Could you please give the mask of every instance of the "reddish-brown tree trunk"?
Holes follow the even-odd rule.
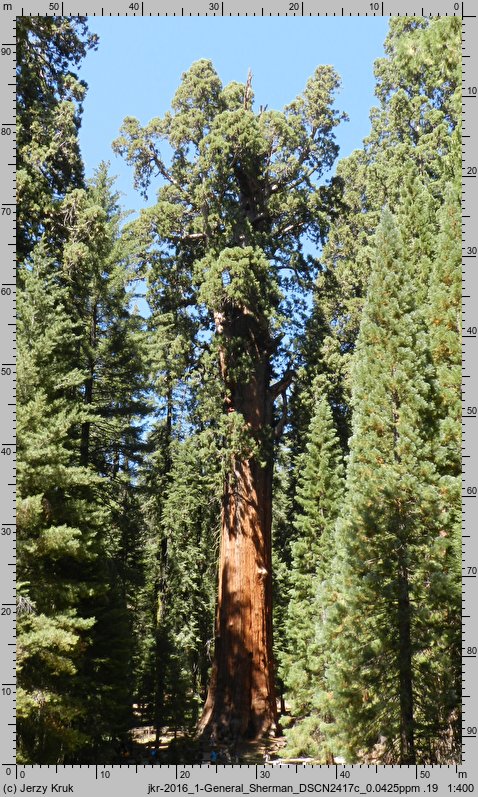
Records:
[[[271,555],[272,485],[272,396],[270,388],[270,345],[268,336],[251,317],[242,317],[242,321],[229,325],[216,321],[218,333],[225,336],[225,346],[221,353],[221,368],[226,391],[226,411],[241,413],[253,438],[261,444],[261,457],[232,455],[230,469],[224,483],[216,624],[215,653],[208,695],[199,727],[201,733],[219,741],[235,740],[242,737],[257,737],[275,729],[277,717],[272,646],[272,578]],[[246,350],[250,353],[250,371],[244,383],[234,384],[230,382],[227,341],[233,338],[237,341],[239,329]]]

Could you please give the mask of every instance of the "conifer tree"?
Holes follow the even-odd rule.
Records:
[[[58,284],[44,249],[38,244],[32,259],[32,269],[25,272],[24,290],[18,295],[18,425],[17,432],[18,472],[17,534],[19,613],[17,629],[18,664],[17,712],[20,761],[56,763],[71,755],[88,742],[88,735],[79,731],[80,721],[86,711],[77,679],[79,663],[94,617],[82,618],[78,607],[88,591],[83,568],[94,556],[94,535],[103,517],[100,509],[89,502],[87,491],[93,480],[79,465],[71,439],[71,432],[83,419],[81,404],[74,398],[85,374],[72,364],[78,335],[68,311],[68,292]]]
[[[166,571],[166,588],[162,596],[162,614],[160,621],[165,627],[171,652],[165,667],[168,683],[169,705],[166,715],[175,726],[184,725],[194,728],[198,720],[206,694],[212,653],[214,630],[214,606],[217,570],[217,555],[219,540],[220,474],[214,452],[207,444],[207,435],[192,435],[174,446],[173,462],[170,485],[161,520],[162,533],[168,540]]]
[[[89,684],[89,721],[94,727],[94,749],[89,754],[102,756],[113,738],[124,734],[132,720],[133,615],[138,587],[142,582],[143,522],[135,480],[141,457],[142,419],[149,408],[145,398],[145,362],[143,322],[132,305],[137,274],[132,264],[131,247],[121,236],[120,225],[124,215],[120,210],[107,165],[102,163],[85,191],[78,190],[67,196],[66,203],[69,216],[70,239],[64,249],[66,262],[69,266],[68,283],[71,293],[71,310],[82,333],[79,354],[86,376],[79,398],[83,405],[84,419],[77,436],[80,464],[101,478],[95,497],[105,516],[102,534],[97,538],[96,562],[88,574],[92,585],[92,599],[84,603],[83,610],[95,616],[92,644],[85,658],[83,677]]]
[[[440,225],[437,249],[430,278],[428,320],[430,331],[430,346],[437,373],[438,397],[436,409],[440,427],[438,437],[437,465],[443,476],[461,476],[460,436],[461,403],[460,396],[461,374],[461,294],[462,290],[461,275],[461,211],[458,186],[449,185],[444,204],[439,214]]]
[[[196,724],[200,707],[205,698],[213,638],[220,483],[218,461],[206,435],[197,433],[179,441],[175,435],[168,450],[158,448],[158,429],[151,434],[155,442],[153,452],[146,458],[142,475],[144,493],[147,498],[145,517],[147,526],[146,539],[145,581],[141,603],[142,620],[138,618],[148,630],[148,638],[138,640],[144,661],[139,662],[138,695],[146,717],[154,724],[158,744],[161,727],[165,725],[191,732]],[[165,450],[171,457],[170,467],[162,481]]]
[[[213,485],[218,463],[204,445],[203,436],[197,432],[217,420],[217,402],[201,401],[202,412],[197,413],[200,393],[210,393],[204,356],[199,374],[194,371],[194,364],[202,349],[197,340],[197,321],[188,314],[188,284],[179,261],[162,253],[148,253],[147,298],[150,314],[147,321],[148,359],[150,382],[154,387],[154,422],[146,441],[148,453],[140,472],[146,540],[144,555],[144,580],[135,632],[137,651],[135,655],[136,691],[145,716],[155,727],[157,746],[162,725],[174,723],[190,730],[191,722],[197,718],[197,708],[204,681],[204,650],[210,650],[211,623],[199,622],[203,633],[207,624],[207,639],[197,638],[196,610],[184,612],[175,596],[175,588],[181,590],[181,566],[174,556],[180,542],[178,559],[188,555],[188,578],[202,567],[202,556],[194,557],[195,544],[200,548],[206,531],[199,506],[191,508],[190,539],[185,543],[183,525],[171,510],[177,492],[188,500],[198,495],[195,479],[202,485],[202,506],[217,507],[217,497]],[[125,229],[125,237],[141,260],[150,240],[148,229],[133,224]],[[186,654],[181,639],[193,636],[195,643]],[[190,476],[182,460],[184,454],[193,466]],[[195,468],[201,462],[210,469],[200,474]],[[205,589],[205,604],[211,605],[212,596]],[[178,659],[182,662],[178,679]]]
[[[144,193],[159,176],[158,201],[127,226],[106,163],[85,183],[78,139],[85,85],[75,73],[88,50],[97,44],[83,17],[18,20],[18,508],[18,759],[24,763],[88,763],[112,760],[136,717],[155,726],[157,747],[165,724],[179,732],[198,727],[207,738],[227,742],[275,731],[276,723],[275,664],[294,715],[285,751],[329,761],[339,753],[351,761],[451,763],[460,757],[461,545],[460,379],[461,375],[460,95],[459,19],[393,18],[376,74],[378,103],[364,147],[338,165],[336,179],[322,185],[337,153],[333,130],[343,117],[332,108],[338,78],[331,67],[318,67],[301,94],[281,111],[254,108],[252,81],[222,85],[210,61],[199,61],[184,75],[169,112],[144,127],[129,117],[115,146],[135,168],[135,184]],[[150,317],[145,321],[134,306],[137,280],[146,280]],[[304,238],[318,248],[329,237],[320,257],[304,254]],[[345,490],[341,455],[349,450]],[[287,391],[294,382],[290,413]]]
[[[461,610],[462,558],[461,511],[462,474],[461,469],[461,300],[462,290],[461,267],[461,206],[459,188],[455,183],[448,187],[443,206],[439,214],[440,228],[437,243],[437,250],[431,273],[427,317],[431,353],[436,374],[435,400],[433,410],[436,427],[433,444],[433,456],[438,475],[440,514],[441,569],[432,585],[430,603],[435,611],[430,631],[433,638],[432,654],[422,659],[423,709],[430,723],[423,733],[430,752],[430,758],[437,763],[460,760],[461,752],[461,653],[462,641]]]
[[[220,380],[223,403],[222,433],[229,442],[229,454],[223,488],[219,591],[215,652],[210,688],[200,729],[207,735],[262,735],[275,727],[276,717],[272,654],[271,577],[272,458],[274,430],[281,428],[274,416],[274,400],[285,392],[293,376],[288,371],[272,385],[284,324],[281,284],[289,289],[288,303],[292,308],[294,281],[283,272],[300,274],[309,271],[300,240],[306,234],[316,241],[323,235],[334,189],[317,185],[321,175],[334,161],[337,151],[332,132],[341,117],[331,106],[338,79],[330,67],[319,67],[303,91],[283,112],[261,110],[254,114],[251,79],[245,86],[235,83],[223,88],[210,62],[202,59],[186,73],[172,103],[172,112],[142,128],[135,119],[127,118],[115,147],[134,165],[136,185],[146,190],[155,171],[163,178],[157,205],[145,211],[138,224],[163,267],[162,285],[167,284],[166,266],[174,259],[173,280],[182,288],[184,305],[193,307],[192,317],[199,318],[202,339],[213,336],[210,343],[218,363],[216,383]],[[165,139],[175,153],[169,166],[161,156],[159,145]]]
[[[375,61],[377,107],[371,108],[371,131],[364,141],[364,147],[338,163],[336,177],[344,182],[343,207],[332,224],[322,256],[314,312],[320,325],[324,316],[330,329],[321,344],[320,371],[330,374],[330,386],[336,396],[336,422],[339,429],[350,426],[350,365],[360,325],[361,316],[374,257],[370,242],[380,220],[382,209],[386,204],[396,213],[403,200],[404,174],[409,184],[422,185],[429,219],[419,223],[420,233],[416,233],[418,246],[424,252],[424,236],[432,240],[439,230],[435,214],[444,201],[448,183],[461,173],[460,147],[461,90],[460,22],[458,18],[415,18],[395,17],[390,20],[390,28],[384,45],[385,56]],[[426,208],[416,203],[417,213],[425,214]],[[307,384],[313,382],[313,373]]]
[[[57,254],[65,237],[41,239],[53,206],[83,178],[77,138],[81,98],[85,89],[70,71],[71,64],[78,64],[95,37],[88,37],[85,21],[21,19],[17,26],[17,88],[18,222],[17,253],[19,264],[17,306],[18,327],[17,392],[18,435],[17,440],[18,481],[17,528],[18,564],[18,687],[17,691],[19,760],[55,763],[73,754],[90,740],[80,727],[87,710],[80,696],[78,673],[94,618],[82,616],[79,606],[87,591],[84,567],[92,559],[96,522],[101,522],[102,512],[95,513],[86,494],[92,482],[78,465],[71,439],[84,418],[77,398],[84,375],[78,360],[79,332],[70,311],[68,291],[59,271]]]
[[[18,17],[16,29],[17,51],[17,190],[18,209],[17,214],[17,256],[20,263],[25,259],[49,223],[55,207],[70,188],[83,186],[83,166],[79,149],[78,134],[86,85],[75,72],[89,49],[97,47],[97,35],[89,33],[85,17],[68,18],[59,16],[45,17],[23,17]]]
[[[347,476],[347,495],[340,523],[340,535],[343,548],[342,576],[343,626],[335,640],[333,668],[330,677],[334,698],[333,712],[339,736],[348,756],[354,758],[362,751],[385,739],[390,759],[404,763],[427,760],[427,752],[416,731],[427,724],[428,718],[421,713],[418,663],[433,643],[427,630],[434,612],[432,586],[435,580],[444,577],[436,469],[431,457],[433,421],[430,411],[433,374],[423,322],[415,303],[416,295],[401,236],[391,214],[386,211],[376,237],[376,257],[354,361],[353,382],[353,432]]]
[[[289,600],[291,561],[292,557],[291,550],[292,537],[290,525],[291,521],[292,483],[294,472],[293,461],[286,436],[278,448],[274,465],[272,534],[273,588],[274,653],[274,659],[277,664],[277,686],[280,700],[281,714],[286,714],[286,708],[284,702],[284,684],[280,667],[282,652],[286,649],[287,631],[287,613]]]
[[[326,760],[328,753],[321,727],[324,719],[328,720],[326,672],[329,652],[325,638],[324,620],[328,610],[332,562],[336,545],[335,527],[343,496],[343,474],[342,455],[327,398],[323,396],[318,399],[309,430],[305,452],[296,463],[299,471],[297,498],[300,511],[295,520],[296,538],[291,547],[292,551],[289,600],[286,629],[287,651],[282,657],[282,670],[292,714],[297,723],[287,734],[288,750],[295,755],[314,755]]]
[[[46,763],[98,759],[116,736],[129,728],[131,705],[131,622],[127,598],[134,594],[140,555],[136,542],[141,524],[133,480],[138,457],[140,427],[138,423],[145,409],[142,394],[141,326],[130,309],[130,283],[136,276],[129,271],[128,249],[118,244],[119,215],[105,166],[101,168],[90,190],[75,189],[67,193],[57,213],[61,228],[69,231],[61,247],[47,239],[36,246],[19,295],[18,415],[19,487],[18,523],[19,577],[27,594],[20,597],[35,609],[20,622],[20,707],[24,705],[20,738],[26,760],[42,760]],[[70,636],[64,651],[79,654],[61,672],[62,678],[49,685],[66,727],[53,718],[48,725],[48,695],[39,702],[47,708],[36,712],[34,694],[42,694],[45,674],[37,662],[38,639],[29,632],[38,623],[35,612],[41,612],[41,622],[58,631],[58,645],[64,615],[68,615]],[[30,725],[39,718],[45,729],[33,734]],[[38,470],[32,473],[34,459],[42,456]],[[39,529],[49,544],[38,542]],[[67,709],[71,701],[77,706],[74,713]],[[43,435],[44,454],[37,448]],[[59,586],[64,578],[64,596]],[[87,637],[78,631],[90,629]],[[44,562],[41,571],[35,560]]]

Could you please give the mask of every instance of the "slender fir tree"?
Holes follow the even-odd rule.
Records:
[[[354,361],[353,388],[354,422],[347,476],[347,495],[340,523],[342,554],[342,601],[345,609],[341,635],[335,635],[334,661],[330,676],[336,727],[347,756],[355,758],[381,740],[386,744],[391,760],[407,763],[427,760],[427,750],[420,744],[416,729],[428,720],[421,712],[417,679],[417,663],[433,643],[427,632],[427,622],[433,618],[433,602],[429,598],[430,586],[442,570],[440,526],[436,468],[432,460],[433,419],[430,410],[433,376],[427,340],[402,239],[391,214],[386,210],[376,237],[376,256]]]
[[[18,456],[17,485],[18,618],[17,632],[18,660],[17,716],[18,722],[19,760],[26,762],[58,763],[90,742],[90,734],[79,731],[87,710],[77,675],[94,617],[82,617],[79,606],[89,590],[84,570],[94,557],[94,538],[104,514],[90,500],[94,477],[79,466],[71,433],[83,420],[82,408],[76,397],[85,373],[72,365],[79,335],[69,313],[67,292],[55,279],[49,259],[39,244],[33,254],[32,269],[25,272],[24,289],[18,295],[18,360],[17,448]]]
[[[287,736],[287,753],[311,755],[325,761],[331,759],[321,728],[323,721],[328,719],[326,674],[329,653],[326,641],[324,620],[328,610],[332,561],[335,549],[335,526],[343,498],[343,472],[342,455],[327,398],[323,396],[316,402],[316,409],[310,425],[305,453],[300,457],[296,465],[299,471],[297,498],[300,511],[295,520],[296,538],[291,547],[292,553],[289,600],[286,626],[287,652],[282,658],[282,671],[292,715],[297,722]]]

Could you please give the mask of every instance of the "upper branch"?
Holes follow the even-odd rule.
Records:
[[[284,393],[293,381],[296,375],[296,370],[288,368],[280,380],[270,386],[270,389],[273,399],[277,398],[279,395]]]
[[[287,398],[287,393],[285,388],[281,393],[282,397],[282,409],[281,416],[274,428],[274,436],[277,441],[282,436],[285,425],[287,418],[288,407]]]

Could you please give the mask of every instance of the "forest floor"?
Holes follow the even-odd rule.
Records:
[[[199,741],[186,732],[163,728],[157,741],[154,726],[133,728],[131,732],[131,743],[126,746],[121,757],[123,763],[148,764],[204,764],[208,763],[227,764],[261,764],[278,759],[279,752],[285,745],[284,737],[258,740],[246,740],[239,743],[233,748],[218,744],[213,747]]]

